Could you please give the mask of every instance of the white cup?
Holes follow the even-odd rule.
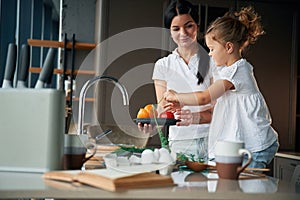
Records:
[[[244,143],[240,141],[219,141],[216,143],[215,150],[215,158],[217,170],[218,172],[219,178],[228,179],[238,179],[239,175],[250,163],[252,159],[251,153],[246,149],[244,147]],[[248,159],[246,163],[242,167],[243,157],[244,159],[244,154],[248,154]]]

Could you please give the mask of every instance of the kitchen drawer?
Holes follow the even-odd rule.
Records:
[[[292,176],[297,165],[300,165],[300,160],[298,159],[294,159],[285,157],[281,157],[277,156],[274,159],[274,177],[280,179],[280,180],[289,181],[287,182],[291,181]]]

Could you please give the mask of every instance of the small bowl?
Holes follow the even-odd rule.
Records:
[[[195,172],[200,172],[208,168],[210,166],[207,164],[199,162],[187,161],[186,160],[185,164],[187,167]]]
[[[117,155],[113,153],[109,153],[111,154],[108,154],[103,157],[106,168],[114,168],[118,166],[117,159]]]

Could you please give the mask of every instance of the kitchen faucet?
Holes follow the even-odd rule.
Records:
[[[123,98],[123,102],[124,106],[129,105],[129,101],[128,94],[126,89],[116,78],[109,76],[101,75],[103,76],[97,76],[92,79],[88,80],[83,86],[80,92],[79,101],[79,105],[78,124],[78,128],[77,135],[83,135],[83,125],[84,115],[85,99],[88,88],[97,82],[101,80],[106,80],[111,82],[115,84],[120,90],[122,94]]]

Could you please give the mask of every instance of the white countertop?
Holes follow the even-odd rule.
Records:
[[[300,199],[300,193],[296,193],[295,188],[290,186],[289,183],[281,182],[278,180],[271,177],[255,179],[237,180],[239,181],[216,179],[213,174],[209,179],[205,178],[203,174],[199,173],[185,172],[176,172],[172,173],[172,177],[177,186],[173,187],[138,189],[134,189],[122,192],[111,192],[83,185],[79,185],[62,182],[52,181],[47,181],[42,178],[42,174],[34,173],[0,172],[0,198],[35,198],[90,199],[94,198],[101,199],[252,199],[279,199],[286,199],[293,200]],[[210,176],[207,173],[205,176]]]

